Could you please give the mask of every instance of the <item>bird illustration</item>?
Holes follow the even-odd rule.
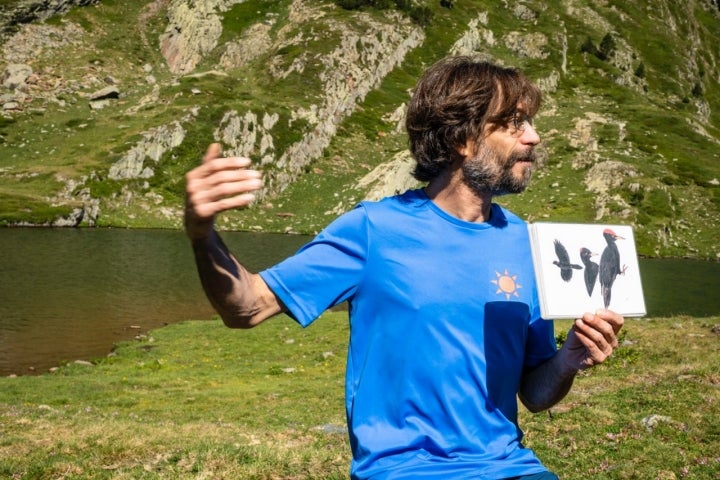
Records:
[[[570,281],[573,273],[572,269],[582,269],[581,265],[573,264],[571,262],[567,250],[556,238],[554,241],[555,252],[558,258],[559,259],[552,263],[560,268],[561,278],[566,282]]]
[[[580,257],[584,266],[584,276],[586,288],[589,296],[591,296],[597,279],[599,267],[597,263],[591,261],[591,256],[596,255],[587,248],[583,247],[580,250]]]
[[[611,300],[611,292],[613,284],[617,276],[625,273],[627,266],[620,267],[620,255],[615,241],[625,239],[617,234],[611,229],[607,228],[602,232],[607,244],[600,258],[599,271],[599,279],[605,308],[608,308]]]

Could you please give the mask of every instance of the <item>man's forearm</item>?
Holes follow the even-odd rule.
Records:
[[[568,392],[578,371],[604,362],[618,346],[617,332],[621,329],[625,319],[620,315],[608,310],[599,310],[594,313],[584,313],[582,318],[576,319],[566,338],[561,349],[549,360],[531,371],[525,373],[518,393],[523,404],[532,411],[536,412],[550,407],[562,399]]]
[[[520,384],[519,396],[523,404],[532,412],[538,412],[550,408],[568,394],[578,370],[568,366],[562,357],[564,352],[559,351],[554,357],[525,374]]]
[[[277,301],[258,275],[251,274],[233,257],[217,233],[213,232],[207,238],[192,242],[192,245],[199,276],[207,298],[223,320],[227,326],[235,328],[248,328],[253,326],[270,316],[280,311]]]

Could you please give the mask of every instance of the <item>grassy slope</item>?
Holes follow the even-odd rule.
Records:
[[[428,1],[435,15],[423,46],[410,53],[401,68],[394,70],[339,128],[339,135],[296,184],[277,197],[246,211],[227,214],[219,224],[225,228],[315,232],[336,215],[327,213],[338,205],[348,209],[365,195],[353,187],[359,178],[405,147],[405,136],[393,134],[393,126],[380,119],[402,105],[421,70],[445,54],[458,36],[479,11],[488,11],[488,26],[498,40],[513,31],[547,34],[546,59],[523,58],[499,41],[485,50],[498,60],[521,67],[533,78],[545,78],[562,64],[561,33],[567,32],[567,69],[537,122],[546,142],[548,161],[525,194],[500,201],[530,220],[595,221],[594,194],[585,190],[584,182],[589,166],[573,167],[573,160],[588,153],[586,147],[572,147],[566,136],[589,111],[611,120],[608,124],[593,123],[591,135],[598,143],[597,161],[616,160],[632,166],[639,175],[610,191],[609,212],[601,221],[636,224],[640,254],[648,256],[688,256],[714,259],[720,252],[715,240],[720,219],[720,187],[711,180],[720,178],[717,144],[694,131],[689,122],[699,120],[697,101],[707,101],[712,115],[701,126],[716,139],[720,137],[720,88],[718,84],[718,15],[700,0],[692,2],[694,18],[673,2],[574,2],[577,10],[571,14],[565,2],[525,2],[538,15],[534,21],[522,21],[492,1],[457,2],[452,11]],[[67,94],[64,108],[51,105],[0,122],[0,223],[48,221],[78,201],[69,199],[67,207],[47,205],[61,185],[56,177],[77,177],[95,172],[99,178],[86,182],[93,196],[104,198],[99,225],[136,227],[151,226],[178,228],[184,172],[195,164],[223,114],[229,110],[280,113],[281,120],[273,132],[278,153],[303,135],[303,123],[286,127],[292,110],[318,102],[321,94],[312,61],[304,72],[293,74],[285,80],[270,80],[264,69],[268,61],[279,56],[288,64],[303,51],[292,46],[271,52],[228,77],[183,78],[174,84],[158,52],[157,38],[164,28],[163,15],[140,17],[148,1],[104,1],[99,6],[72,10],[65,18],[85,28],[85,41],[67,50],[68,56],[48,54],[33,60],[35,69],[50,67],[70,78],[109,74],[121,79],[122,101],[98,113],[90,111],[82,97]],[[150,128],[177,120],[197,105],[202,106],[196,119],[185,125],[188,131],[185,144],[162,157],[157,175],[147,181],[109,182],[103,173]],[[579,50],[588,36],[599,46],[606,29],[585,20],[580,8],[592,7],[611,23],[616,42],[632,46],[632,69],[643,63],[647,90],[617,85],[613,79],[624,72]],[[224,16],[225,40],[236,36],[250,24],[275,16],[274,33],[286,22],[289,1],[269,3],[252,0],[235,6]],[[337,33],[321,22],[301,25],[310,51],[321,51],[336,43]],[[134,114],[127,111],[152,89],[145,81],[144,64],[150,64],[160,85],[159,100]],[[355,13],[328,7],[324,19],[352,23]],[[219,46],[196,70],[212,70],[223,49]],[[124,187],[139,194],[128,203],[120,193]],[[667,7],[675,23],[668,26],[659,15]],[[147,191],[160,196],[156,203],[142,200]],[[699,38],[704,49],[695,51],[690,39]],[[171,208],[176,215],[167,217],[159,207]],[[383,22],[383,12],[368,12]],[[62,19],[51,19],[49,24],[59,25]],[[701,94],[691,93],[698,84]]]
[[[113,356],[96,361],[95,366],[71,364],[51,373],[34,377],[0,378],[0,476],[10,478],[193,478],[320,479],[347,478],[349,454],[344,428],[343,377],[347,331],[346,313],[328,313],[305,330],[283,316],[248,332],[223,328],[219,321],[195,321],[164,327],[136,341],[121,344]],[[720,418],[717,365],[720,360],[718,334],[710,329],[720,322],[720,317],[701,319],[680,318],[628,320],[622,346],[608,363],[579,376],[570,395],[550,412],[533,415],[522,409],[520,420],[529,446],[564,479],[716,479],[720,473]],[[565,321],[555,324],[560,336],[570,325]]]

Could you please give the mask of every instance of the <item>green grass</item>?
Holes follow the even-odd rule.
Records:
[[[199,474],[220,478],[272,478],[273,472],[284,478],[307,474],[302,478],[343,478],[348,470],[346,435],[334,432],[344,426],[343,374],[347,328],[341,315],[331,315],[305,331],[285,317],[250,331],[231,331],[216,321],[187,322],[155,331],[141,341],[122,344],[112,356],[99,360],[95,367],[73,364],[41,377],[1,378],[0,413],[2,428],[0,444],[0,478],[53,478],[66,473],[72,478],[192,478]]]
[[[344,427],[344,369],[348,330],[345,312],[327,313],[306,330],[283,316],[248,331],[227,330],[218,320],[183,322],[154,331],[134,341],[121,344],[110,357],[98,359],[92,366],[72,363],[44,375],[0,379],[0,477],[31,479],[69,478],[172,479],[184,478],[347,479],[349,452]],[[520,419],[527,444],[563,479],[717,479],[720,473],[720,393],[718,317],[701,319],[678,317],[626,321],[620,349],[607,363],[580,375],[567,398],[548,412],[533,415],[521,408]],[[566,320],[555,323],[559,339],[570,325]]]
[[[608,363],[589,371],[578,378],[570,395],[547,414],[524,416],[524,428],[528,435],[528,443],[561,478],[618,479],[666,479],[675,478],[716,479],[720,473],[720,457],[717,453],[720,442],[719,420],[720,380],[717,369],[720,346],[717,332],[710,331],[719,318],[699,319],[684,318],[628,320],[624,329],[623,345]]]

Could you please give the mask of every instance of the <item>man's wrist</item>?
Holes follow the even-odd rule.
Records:
[[[582,367],[572,360],[573,356],[565,345],[558,353],[558,374],[563,378],[571,378],[577,375],[578,372],[582,370]]]
[[[197,245],[202,247],[212,242],[212,237],[215,235],[214,222],[205,223],[192,225],[186,222],[185,229],[185,233],[193,246]]]

